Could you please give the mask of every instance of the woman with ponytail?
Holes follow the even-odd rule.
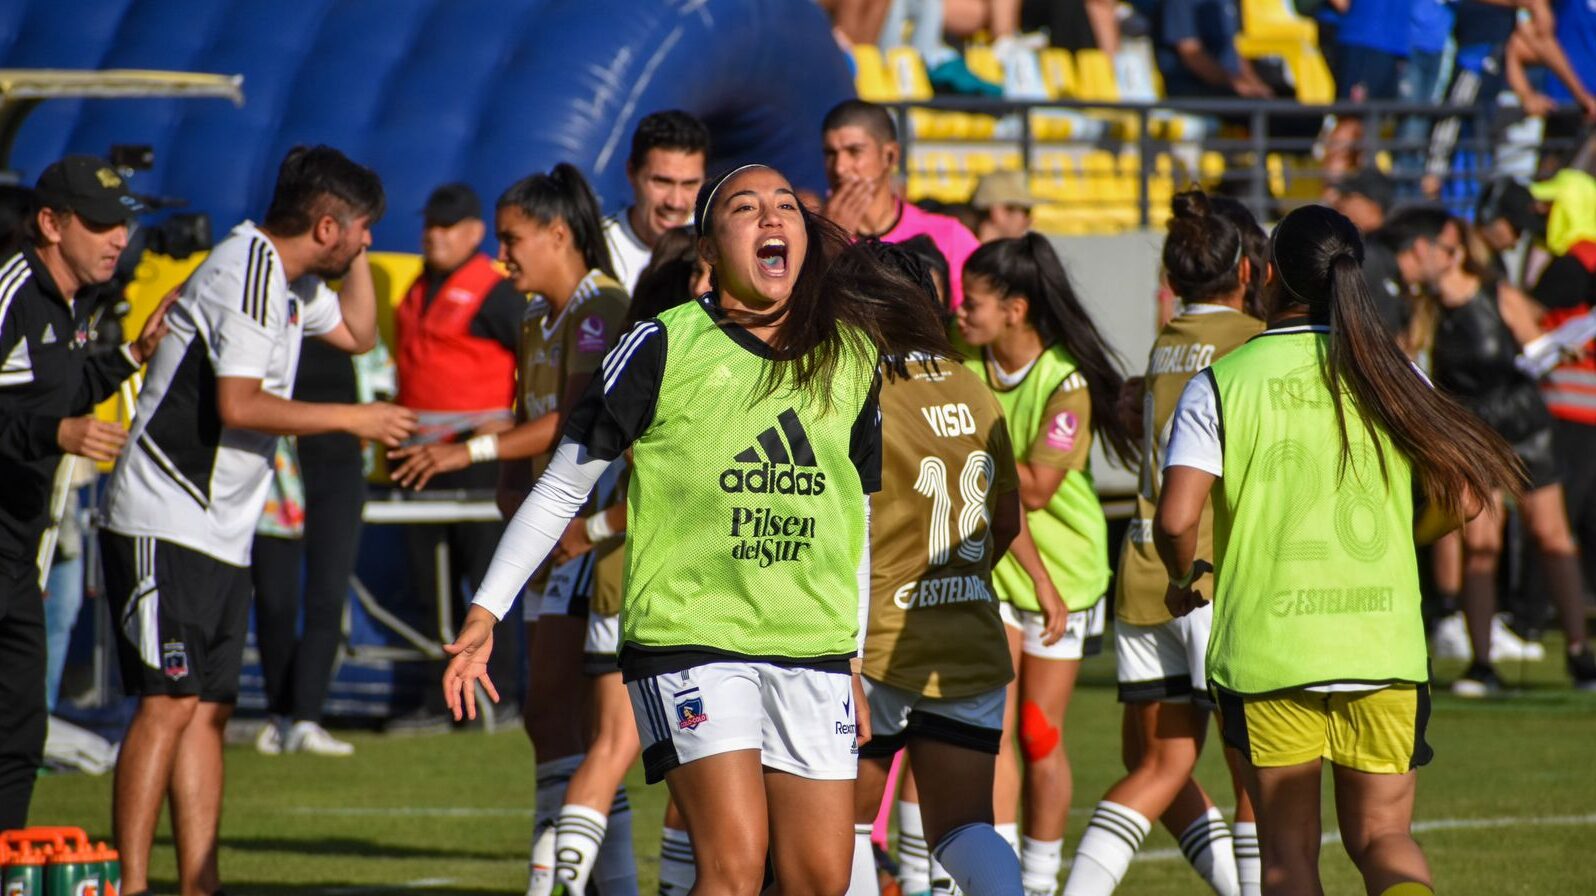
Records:
[[[851,248],[845,234],[802,208],[789,181],[770,167],[751,164],[706,183],[695,207],[699,253],[712,267],[711,292],[639,323],[621,337],[571,415],[551,462],[509,525],[451,654],[443,689],[455,713],[475,716],[475,685],[495,694],[486,672],[495,620],[505,615],[529,575],[547,558],[612,461],[631,449],[619,658],[650,782],[664,780],[684,816],[698,858],[696,890],[751,896],[761,891],[768,854],[782,893],[843,893],[848,887],[853,849],[853,792],[858,742],[869,738],[868,714],[857,679],[868,593],[868,494],[879,488],[881,439],[877,399],[879,359],[953,351],[913,285],[878,263],[835,264]],[[572,716],[568,707],[549,706],[546,713]]]
[[[437,445],[393,453],[404,461],[393,473],[395,481],[420,488],[434,474],[474,463],[501,462],[500,505],[507,516],[518,506],[538,472],[547,466],[563,424],[620,333],[630,303],[625,289],[615,280],[596,199],[579,170],[565,163],[515,182],[499,199],[495,216],[500,259],[516,289],[533,297],[522,320],[517,356],[516,427],[502,433],[477,437],[462,445]],[[585,666],[584,657],[616,654],[614,629],[589,606],[620,587],[600,552],[584,552],[556,565],[522,603],[529,682],[521,716],[536,756],[537,794],[528,892],[540,896],[560,882],[583,882],[601,859],[598,877],[608,888],[635,877],[628,801],[603,763],[629,765],[638,747],[626,692],[613,669]],[[615,479],[608,476],[583,516],[595,518],[591,541],[606,541],[601,510]],[[591,743],[583,717],[593,718]],[[568,860],[556,864],[557,847]]]
[[[1265,329],[1263,321],[1244,312],[1256,298],[1264,247],[1252,252],[1249,240],[1268,241],[1243,207],[1241,224],[1199,189],[1176,195],[1161,258],[1166,282],[1181,302],[1179,314],[1163,327],[1152,347],[1140,390],[1142,453],[1136,509],[1122,546],[1116,588],[1114,636],[1128,775],[1114,784],[1096,807],[1082,839],[1064,891],[1065,896],[1106,896],[1118,886],[1143,838],[1160,817],[1198,873],[1222,896],[1259,892],[1256,827],[1238,775],[1235,839],[1217,807],[1192,776],[1204,742],[1211,706],[1203,663],[1212,614],[1207,606],[1178,619],[1164,605],[1167,578],[1152,543],[1152,523],[1161,484],[1160,460],[1165,456],[1175,406],[1191,376]],[[1211,515],[1204,512],[1198,555],[1211,557]]]
[[[972,255],[964,268],[965,300],[956,313],[961,334],[981,355],[968,364],[994,392],[1002,406],[1016,457],[1026,524],[1039,556],[1013,549],[992,571],[1019,679],[1010,687],[995,795],[997,827],[1014,843],[1021,778],[1012,751],[1017,731],[1025,767],[1025,841],[1020,850],[1027,890],[1055,890],[1071,793],[1071,776],[1063,740],[1064,718],[1082,657],[1099,651],[1103,625],[1103,598],[1110,578],[1106,521],[1094,488],[1089,459],[1093,435],[1104,440],[1111,455],[1132,463],[1139,452],[1127,426],[1114,411],[1123,380],[1113,354],[1081,304],[1058,256],[1044,236],[1034,234],[985,244]]]
[[[1265,892],[1318,895],[1322,761],[1331,760],[1341,837],[1370,894],[1413,896],[1432,893],[1429,866],[1410,832],[1418,768],[1433,757],[1424,737],[1429,708],[1429,679],[1414,543],[1430,541],[1476,515],[1495,491],[1522,492],[1524,476],[1508,445],[1474,416],[1428,384],[1388,336],[1362,274],[1363,244],[1348,219],[1323,206],[1304,206],[1285,217],[1271,236],[1267,285],[1270,328],[1190,380],[1175,411],[1153,535],[1169,580],[1165,604],[1180,617],[1211,601],[1214,622],[1204,661],[1226,744],[1241,753],[1244,782],[1258,817]],[[1198,553],[1201,520],[1212,492],[1213,556]],[[1212,569],[1211,593],[1197,582]]]

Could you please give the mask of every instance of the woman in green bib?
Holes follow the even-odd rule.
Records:
[[[1523,472],[1507,445],[1483,423],[1429,385],[1386,334],[1361,272],[1364,246],[1348,219],[1323,206],[1306,206],[1283,218],[1271,237],[1266,292],[1270,327],[1191,379],[1177,404],[1154,525],[1154,541],[1170,579],[1165,604],[1179,617],[1212,599],[1213,615],[1205,668],[1226,744],[1242,754],[1244,783],[1257,813],[1265,893],[1319,894],[1321,762],[1332,762],[1342,840],[1371,894],[1431,894],[1428,864],[1410,832],[1418,768],[1432,757],[1423,735],[1429,710],[1426,650],[1414,542],[1431,540],[1480,512],[1482,495],[1523,489]],[[1212,493],[1212,557],[1197,556],[1203,506]],[[1193,586],[1210,567],[1214,572],[1211,596]]]
[[[609,463],[631,448],[620,657],[651,783],[664,779],[685,817],[699,863],[695,891],[755,895],[762,885],[767,852],[783,894],[837,894],[848,887],[853,844],[852,795],[858,740],[868,739],[868,715],[857,680],[862,614],[868,610],[867,495],[880,486],[879,358],[951,351],[938,325],[898,293],[916,288],[878,264],[833,264],[850,247],[843,233],[803,209],[787,179],[766,166],[753,164],[705,184],[696,207],[699,253],[713,268],[711,292],[632,327],[612,349],[569,421],[553,460],[508,527],[451,654],[443,689],[456,714],[474,715],[474,682],[493,690],[484,663],[492,648],[492,622],[507,611],[531,571],[547,557]]]
[[[995,794],[995,813],[999,828],[1014,842],[1020,779],[1012,751],[1017,730],[1024,764],[1024,844],[1019,845],[1027,890],[1056,890],[1072,784],[1063,738],[1064,718],[1082,657],[1098,652],[1103,630],[1102,600],[1110,578],[1106,521],[1094,488],[1089,459],[1093,433],[1105,440],[1112,454],[1133,463],[1138,451],[1129,429],[1114,410],[1123,379],[1110,349],[1083,308],[1056,253],[1043,235],[1035,234],[985,244],[972,255],[964,268],[965,300],[957,312],[961,335],[981,353],[968,364],[995,394],[1003,410],[1016,457],[1025,521],[1040,558],[1013,550],[994,566],[993,578],[1018,679],[1010,687]]]

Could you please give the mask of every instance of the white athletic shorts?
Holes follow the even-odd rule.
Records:
[[[849,674],[728,660],[635,680],[627,684],[642,741],[646,780],[656,784],[672,769],[699,759],[731,751],[758,749],[763,766],[805,778],[827,780],[853,780],[857,773],[857,751],[851,678]]]
[[[594,581],[594,562],[591,550],[555,567],[549,574],[541,595],[535,596],[530,589],[523,597],[523,622],[535,622],[542,616],[570,616],[580,618],[587,617]]]
[[[1065,634],[1055,643],[1050,646],[1042,644],[1045,627],[1043,614],[1038,611],[1019,610],[1007,601],[1000,603],[1000,614],[1005,624],[1022,632],[1022,654],[1044,659],[1057,660],[1078,660],[1100,653],[1105,624],[1106,600],[1100,600],[1090,609],[1069,612]]]
[[[620,615],[604,615],[589,612],[584,649],[584,673],[595,677],[619,672],[618,657],[620,642]]]
[[[1213,704],[1206,690],[1205,655],[1212,621],[1212,607],[1210,603],[1186,615],[1160,624],[1145,626],[1115,620],[1115,639],[1119,700],[1128,703],[1157,701],[1190,702],[1211,708]]]
[[[1000,751],[1007,688],[1001,687],[979,694],[955,698],[933,698],[864,677],[862,681],[870,709],[871,739],[860,750],[861,758],[886,758],[894,754],[905,745],[910,736],[922,737],[995,755]]]

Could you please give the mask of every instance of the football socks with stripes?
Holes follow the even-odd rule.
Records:
[[[1048,841],[1038,840],[1027,836],[1022,838],[1022,845],[1020,855],[1023,885],[1028,896],[1053,896],[1058,890],[1058,881],[1062,863],[1063,839]]]
[[[694,849],[687,831],[664,826],[662,830],[659,870],[659,896],[685,896],[691,889],[696,879],[696,870]]]
[[[871,838],[874,825],[868,823],[854,825],[854,843],[851,866],[850,884],[846,896],[879,896],[880,890]]]
[[[587,806],[567,804],[561,809],[557,823],[555,879],[557,888],[570,896],[582,896],[586,891],[588,882],[607,830],[607,818],[605,814]]]
[[[924,836],[922,818],[919,803],[899,800],[896,805],[899,831],[898,843],[899,883],[904,896],[921,896],[931,890],[931,871],[929,849]]]
[[[941,839],[933,850],[937,861],[943,865],[962,892],[971,896],[1023,896],[1019,858],[992,826],[982,823],[972,823],[956,828]]]
[[[1064,890],[1064,896],[1105,896],[1112,893],[1123,878],[1134,855],[1152,827],[1146,818],[1131,808],[1106,800],[1098,803],[1085,829]]]
[[[632,833],[633,814],[624,784],[617,787],[609,814],[607,827],[592,874],[593,879],[601,896],[637,896],[638,890],[636,861]]]
[[[1240,896],[1240,888],[1231,832],[1218,808],[1211,805],[1205,814],[1194,820],[1178,838],[1180,847],[1188,862],[1219,896]]]
[[[536,763],[536,790],[534,826],[529,864],[529,880],[525,896],[550,896],[554,883],[556,824],[569,780],[584,759],[582,754]]]
[[[1233,845],[1241,896],[1261,896],[1261,855],[1256,822],[1237,822],[1233,826]]]

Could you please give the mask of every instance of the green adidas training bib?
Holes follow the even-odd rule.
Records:
[[[1342,471],[1342,444],[1322,366],[1328,350],[1328,334],[1299,331],[1260,335],[1211,365],[1221,424],[1223,477],[1214,486],[1215,615],[1206,657],[1209,680],[1240,694],[1258,694],[1335,682],[1425,682],[1428,678],[1413,527],[1411,464],[1383,432],[1364,427],[1350,395],[1343,399],[1352,460]],[[1384,453],[1386,476],[1382,478],[1375,445]]]
[[[624,643],[646,649],[702,649],[754,659],[833,660],[855,655],[859,600],[857,572],[865,545],[864,499],[860,475],[849,453],[853,426],[869,397],[875,374],[875,349],[857,333],[843,353],[831,383],[831,404],[785,389],[763,396],[763,380],[770,362],[734,340],[697,301],[671,309],[658,318],[666,333],[666,360],[652,424],[633,445],[634,471],[628,494],[628,545],[622,626]]]
[[[1089,468],[1068,473],[1046,506],[1027,513],[1027,522],[1035,544],[1054,585],[1071,612],[1093,608],[1105,594],[1109,579],[1107,524]],[[1044,350],[1020,384],[1006,389],[992,378],[982,357],[965,361],[992,389],[1002,407],[1018,462],[1026,462],[1037,437],[1049,423],[1045,413],[1050,397],[1079,367],[1063,347],[1056,345]],[[1033,581],[1011,554],[1005,554],[993,568],[993,582],[999,598],[1024,611],[1040,610]]]

